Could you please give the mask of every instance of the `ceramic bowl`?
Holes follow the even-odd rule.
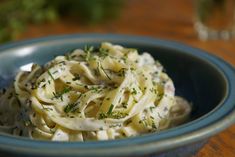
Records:
[[[56,36],[12,43],[6,45],[0,46],[0,87],[5,87],[12,81],[17,71],[25,65],[33,62],[43,64],[50,60],[56,55],[63,54],[76,48],[82,48],[86,45],[99,45],[101,42],[106,41],[129,47],[136,48],[141,52],[146,51],[150,53],[163,64],[167,72],[173,80],[175,85],[177,94],[184,97],[193,103],[193,112],[192,110],[190,121],[182,125],[163,131],[130,138],[106,141],[76,142],[56,142],[32,140],[26,138],[0,134],[0,152],[12,156],[54,156],[58,157],[67,156],[154,156],[188,156],[193,154],[204,145],[209,138],[231,125],[235,120],[235,72],[233,67],[223,60],[202,50],[193,48],[180,43],[145,37],[121,35],[99,34],[80,34],[74,35]]]

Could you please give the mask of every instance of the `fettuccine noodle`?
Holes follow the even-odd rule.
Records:
[[[105,42],[99,48],[87,47],[83,50],[77,49],[70,53],[64,56],[58,56],[43,67],[36,64],[33,65],[30,72],[22,71],[18,73],[12,86],[5,90],[4,88],[0,96],[0,130],[14,135],[25,136],[35,139],[42,139],[56,141],[72,141],[105,140],[116,139],[140,135],[145,133],[159,131],[180,124],[188,119],[191,108],[190,104],[183,98],[175,96],[175,89],[172,81],[164,71],[162,66],[159,62],[155,61],[151,55],[147,53],[139,54],[136,49],[125,48],[119,45],[115,45]]]

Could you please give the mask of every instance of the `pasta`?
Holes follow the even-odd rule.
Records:
[[[78,49],[64,56],[58,56],[44,66],[35,64],[31,67],[31,71],[22,71],[18,73],[12,86],[7,89],[3,89],[0,95],[0,131],[16,135],[29,137],[33,139],[40,139],[56,141],[74,141],[105,140],[116,139],[140,135],[145,133],[159,131],[182,123],[186,121],[191,111],[191,105],[184,99],[175,95],[175,89],[172,81],[164,71],[162,65],[157,61],[148,53],[138,54],[137,49],[126,48],[106,42],[103,42],[99,48],[85,46],[84,50]]]

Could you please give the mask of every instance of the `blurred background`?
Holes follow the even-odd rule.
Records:
[[[81,0],[0,0],[0,45],[9,42],[53,35],[71,34],[80,33],[116,33],[134,35],[141,35],[177,41],[202,49],[215,54],[223,58],[235,66],[235,42],[233,37],[235,20],[234,15],[234,0],[182,0],[178,1],[168,0]],[[220,157],[222,156],[231,157],[235,156],[235,126],[233,126],[220,134],[212,138],[208,143],[196,156]],[[222,35],[218,37],[216,30],[220,30]]]
[[[225,58],[228,62],[233,63],[233,52],[231,52],[234,42],[231,38],[230,40],[215,39],[205,42],[199,38],[195,28],[195,22],[197,15],[206,15],[206,9],[210,13],[209,7],[212,6],[211,2],[215,1],[219,2],[215,4],[221,5],[221,1],[235,1],[233,0],[182,0],[178,1],[164,0],[88,0],[25,0],[0,0],[0,44],[6,43],[6,42],[53,35],[63,34],[86,33],[116,33],[142,35],[160,38],[180,41],[196,47],[198,47],[214,53]],[[203,3],[202,8],[199,13],[196,13],[196,2]],[[229,17],[234,20],[234,16],[226,15],[223,17]],[[215,50],[215,45],[218,46]]]

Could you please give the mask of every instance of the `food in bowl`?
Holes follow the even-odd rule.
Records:
[[[18,73],[12,86],[7,89],[3,89],[0,98],[0,119],[1,129],[14,135],[25,136],[35,139],[42,139],[56,141],[74,141],[103,140],[116,139],[139,135],[151,132],[156,132],[185,122],[188,118],[191,111],[191,106],[189,102],[183,98],[175,95],[175,90],[174,85],[171,79],[164,70],[162,65],[157,61],[148,53],[138,54],[138,50],[131,48],[125,48],[119,45],[115,45],[105,42],[98,48],[86,46],[83,50],[77,49],[64,56],[58,56],[44,66],[34,64],[29,71],[22,71]]]

